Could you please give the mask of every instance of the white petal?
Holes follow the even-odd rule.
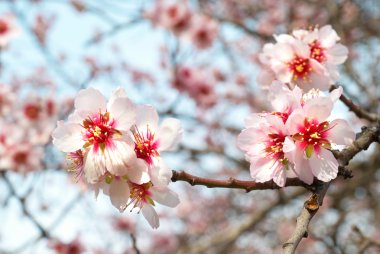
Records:
[[[319,97],[308,100],[305,104],[304,107],[305,115],[310,118],[315,119],[316,119],[320,122],[322,122],[326,120],[330,115],[333,107],[333,103],[329,97]]]
[[[329,48],[333,46],[340,38],[339,37],[334,29],[332,29],[331,25],[326,25],[319,30],[319,37],[321,42],[321,46],[325,48]]]
[[[84,159],[85,160],[84,167],[84,174],[86,179],[88,183],[93,184],[97,183],[98,182],[100,177],[105,173],[105,167],[100,157],[102,156],[97,153],[94,153],[92,149],[87,153],[87,154]]]
[[[141,130],[146,130],[148,124],[150,130],[154,133],[155,133],[157,129],[159,116],[153,106],[149,105],[142,105],[137,107],[137,108],[136,124],[140,131]]]
[[[271,180],[272,178],[273,169],[272,168],[275,162],[272,160],[268,158],[258,158],[257,160],[253,161],[251,161],[250,170],[251,177],[256,181],[259,182],[265,182]]]
[[[287,123],[286,121],[286,126],[288,130],[289,134],[294,134],[299,132],[299,128],[303,126],[304,125],[305,115],[302,109],[298,109],[294,111],[293,111],[288,118]]]
[[[117,124],[116,127],[118,130],[122,130],[126,131],[130,130],[131,126],[136,122],[136,108],[134,104],[127,98],[125,97],[120,97],[122,98],[117,98],[113,100],[111,104],[109,104],[108,110],[110,113],[111,118],[115,119]]]
[[[152,206],[148,204],[145,204],[142,208],[142,213],[145,218],[149,223],[152,228],[158,228],[160,224],[159,223],[159,219],[158,215]]]
[[[306,158],[305,157],[304,152],[298,149],[297,148],[294,158],[294,171],[295,173],[300,179],[301,180],[309,185],[313,183],[313,179],[314,177],[310,167],[309,160]]]
[[[149,173],[151,180],[155,187],[156,186],[166,186],[171,182],[172,174],[172,170],[168,167],[167,166],[163,159],[159,158],[159,159],[154,160],[154,164],[150,167],[149,168]]]
[[[120,87],[119,87],[113,91],[109,101],[109,105],[112,104],[115,99],[120,98],[127,97],[127,95],[124,88]]]
[[[340,145],[350,145],[355,139],[355,133],[348,123],[345,120],[341,119],[336,119],[330,123],[330,128],[332,129],[328,131],[329,136],[328,139],[330,140],[334,143]]]
[[[109,194],[112,205],[117,208],[120,212],[123,212],[128,201],[130,194],[128,183],[122,180],[114,179],[110,185],[109,190]]]
[[[278,186],[283,187],[285,186],[287,176],[286,171],[282,166],[278,166],[273,175],[273,180]]]
[[[338,171],[339,164],[333,155],[331,151],[322,148],[317,156],[315,153],[309,160],[310,160],[310,166],[313,173],[319,180],[326,182],[331,181],[331,180],[336,178]]]
[[[136,156],[134,151],[132,147],[123,142],[117,141],[115,141],[113,147],[107,147],[104,151],[103,158],[104,156],[105,165],[108,171],[113,174],[117,176],[123,176],[127,174],[128,172],[128,168],[127,168],[130,161],[136,159]]]
[[[154,201],[156,201],[161,204],[170,207],[176,207],[180,202],[178,195],[167,187],[165,188],[157,189],[159,188],[152,187],[152,197]]]
[[[79,112],[82,117],[83,114],[94,113],[99,113],[99,111],[104,112],[106,111],[107,103],[106,98],[96,89],[92,88],[88,88],[86,89],[80,90],[76,98],[75,99],[75,109]]]
[[[128,171],[127,175],[129,180],[137,184],[141,184],[146,183],[150,181],[150,177],[148,173],[148,167],[145,161],[141,159],[136,159],[138,158],[131,160],[128,165]]]
[[[157,137],[159,141],[159,150],[162,151],[166,150],[169,151],[174,150],[179,142],[180,142],[183,130],[182,131],[181,123],[178,119],[170,118],[166,118],[162,123],[157,133]]]
[[[81,134],[82,128],[79,124],[73,123],[68,123],[66,124],[62,121],[58,121],[56,129],[52,132],[53,141],[52,141],[55,146],[60,150],[64,152],[74,152],[82,148],[85,142],[83,141],[82,132]]]
[[[341,96],[343,92],[343,89],[340,85],[338,88],[333,90],[334,91],[331,91],[330,95],[330,99],[335,103]]]
[[[347,47],[343,46],[343,45],[338,43],[338,44],[335,45],[327,51],[328,59],[328,61],[332,62],[334,64],[340,64],[344,63],[347,58],[348,54],[348,50]]]

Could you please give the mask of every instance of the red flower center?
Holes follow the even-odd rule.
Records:
[[[314,119],[310,120],[306,118],[304,121],[304,125],[298,127],[299,132],[293,135],[293,139],[300,142],[301,149],[305,149],[307,153],[309,148],[310,152],[314,151],[318,154],[320,147],[330,149],[331,145],[330,141],[327,139],[328,135],[328,131],[332,128],[327,120],[321,123]],[[310,156],[309,155],[307,154],[309,158]]]
[[[27,163],[28,155],[29,154],[25,151],[19,151],[15,153],[12,158],[15,164],[19,165],[23,165]]]
[[[9,29],[8,25],[5,21],[1,20],[0,21],[0,34],[5,34],[8,30]]]
[[[83,121],[83,127],[86,129],[83,135],[83,139],[88,142],[83,146],[86,147],[93,145],[94,147],[94,151],[97,152],[100,147],[103,152],[105,148],[113,145],[112,138],[115,134],[122,134],[117,130],[115,128],[115,121],[112,119],[110,119],[109,112],[103,113],[96,114],[91,117],[89,117]]]
[[[158,157],[159,155],[158,151],[157,151],[159,144],[158,140],[155,139],[155,134],[151,132],[151,131],[147,125],[146,131],[145,133],[141,132],[135,127],[133,135],[134,135],[135,143],[135,150],[137,158],[140,158],[144,160],[150,165],[153,163],[153,157]]]
[[[280,160],[282,164],[286,164],[288,159],[284,159],[283,145],[285,140],[285,136],[281,133],[273,133],[268,135],[268,139],[266,143],[266,147],[265,151],[267,156],[274,160]]]
[[[33,121],[34,120],[38,120],[41,112],[41,107],[37,104],[26,104],[24,108],[24,114],[28,119]]]
[[[309,59],[296,56],[295,58],[288,63],[289,69],[292,73],[293,75],[293,79],[296,80],[300,79],[307,80],[307,79],[309,75],[312,70]]]
[[[321,47],[321,44],[317,41],[316,40],[309,44],[310,50],[310,57],[321,63],[325,62],[326,60],[325,49]]]
[[[151,197],[152,193],[148,190],[152,187],[152,183],[150,182],[142,184],[141,185],[130,182],[130,200],[126,207],[130,206],[129,205],[133,204],[133,206],[131,210],[137,207],[141,209],[145,203],[149,203],[148,202],[152,205],[154,205],[154,202]]]

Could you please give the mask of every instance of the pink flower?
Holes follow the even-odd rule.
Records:
[[[7,14],[1,17],[0,18],[0,48],[6,47],[12,39],[13,39],[19,36],[20,32],[20,31],[16,23],[15,17],[11,14]]]
[[[181,124],[179,120],[172,118],[168,118],[163,121],[160,126],[158,125],[159,117],[155,109],[149,105],[144,105],[137,108],[137,114],[136,123],[132,128],[134,148],[137,157],[143,160],[149,165],[149,174],[152,182],[155,186],[162,185],[166,185],[169,183],[172,176],[172,172],[166,165],[160,155],[163,151],[170,151],[174,150],[181,138],[182,132]]]
[[[202,50],[211,47],[214,41],[218,34],[218,27],[217,23],[213,20],[205,16],[196,16],[193,20],[190,28],[188,32],[189,34],[190,39],[192,42],[197,48]]]
[[[157,213],[154,208],[156,202],[169,207],[176,207],[180,202],[177,194],[172,191],[166,186],[161,186],[159,187],[155,186],[151,183],[147,183],[139,185],[134,183],[130,182],[130,200],[126,207],[131,206],[131,212],[135,207],[141,210],[144,217],[148,221],[152,228],[159,228],[159,218]]]
[[[263,52],[260,56],[260,61],[269,69],[273,72],[276,79],[284,83],[288,83],[293,87],[297,85],[305,90],[316,88],[322,90],[327,90],[333,82],[329,74],[324,66],[316,60],[311,57],[311,51],[308,45],[304,42],[289,35],[276,36],[277,43],[273,44],[269,43],[264,45]]]
[[[303,30],[297,30],[293,31],[293,35],[297,38],[303,41],[309,45],[310,49],[310,56],[314,59],[321,63],[329,62],[334,65],[338,64],[342,64],[347,59],[348,53],[348,49],[340,43],[337,43],[340,39],[335,30],[330,25],[326,25],[321,28],[315,28],[311,31]]]
[[[57,128],[52,132],[53,144],[60,150],[67,153],[75,153],[80,149],[84,157],[83,169],[84,175],[88,183],[94,184],[98,182],[107,174],[123,177],[127,176],[129,180],[141,184],[150,180],[147,170],[147,166],[143,160],[136,157],[132,141],[128,132],[134,123],[136,118],[136,110],[134,105],[125,95],[124,90],[120,89],[116,90],[111,97],[108,103],[103,95],[97,89],[89,88],[80,91],[75,100],[75,111],[69,118],[68,122],[59,121]]]
[[[337,145],[349,145],[355,138],[355,133],[345,120],[339,119],[331,121],[327,120],[331,113],[334,101],[333,97],[315,97],[305,101],[303,107],[292,112],[286,123],[287,128],[291,137],[284,142],[284,151],[287,157],[294,165],[294,171],[300,179],[308,184],[312,184],[314,175],[320,180],[326,182],[336,178],[338,171],[338,163],[331,151],[332,148]]]
[[[253,114],[248,118],[246,120],[246,128],[239,134],[237,144],[239,148],[245,152],[246,159],[251,163],[250,168],[251,175],[254,180],[258,182],[264,182],[273,179],[275,183],[282,187],[285,186],[286,178],[293,175],[292,170],[289,166],[289,162],[285,155],[283,150],[284,142],[288,134],[288,132],[282,119],[278,116],[269,114],[265,115]]]
[[[156,2],[152,9],[147,10],[144,14],[145,17],[150,20],[154,25],[158,25],[170,30],[176,34],[179,34],[185,31],[189,26],[191,22],[192,14],[186,1],[174,2],[156,1]]]

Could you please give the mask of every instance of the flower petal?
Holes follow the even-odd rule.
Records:
[[[342,119],[337,119],[333,121],[330,124],[331,129],[329,131],[329,139],[334,143],[340,145],[349,145],[354,141],[356,136],[354,131],[346,121]]]
[[[66,124],[62,121],[58,121],[56,129],[52,132],[53,141],[52,141],[55,146],[60,150],[64,152],[74,152],[82,148],[85,142],[83,141],[82,132],[81,134],[82,128],[79,124],[73,123],[66,123]]]
[[[92,88],[88,88],[86,89],[80,90],[76,98],[75,99],[75,108],[82,117],[85,118],[89,114],[99,113],[99,111],[104,112],[106,111],[107,105],[107,101],[105,97],[101,94],[101,92],[96,89]]]
[[[160,189],[153,187],[152,190],[152,197],[154,201],[156,201],[161,204],[173,208],[177,206],[180,202],[178,195],[167,187],[165,188]]]
[[[326,149],[322,148],[320,151],[318,157],[315,153],[309,160],[310,160],[310,166],[313,173],[319,180],[326,182],[331,181],[331,180],[336,178],[337,176],[339,164],[333,155],[332,152]]]
[[[182,131],[181,123],[179,120],[172,118],[166,118],[162,123],[157,133],[157,137],[159,141],[159,148],[160,152],[165,150],[170,151],[175,149],[177,144],[180,142],[183,130]]]
[[[151,205],[147,204],[145,204],[142,208],[142,213],[145,218],[153,229],[158,228],[160,224],[159,222],[159,218],[157,213]]]
[[[150,105],[142,105],[137,107],[136,124],[138,128],[138,129],[143,130],[147,129],[147,124],[152,133],[155,133],[157,129],[159,117],[154,107]]]
[[[135,106],[128,98],[124,97],[114,99],[110,105],[109,103],[108,110],[110,113],[111,118],[115,119],[116,121],[116,127],[118,130],[122,130],[126,131],[130,130],[131,126],[136,122],[136,108]]]
[[[109,194],[112,205],[117,208],[120,212],[123,212],[128,201],[130,194],[129,186],[128,186],[127,182],[126,182],[122,180],[114,179],[110,185],[109,190]]]

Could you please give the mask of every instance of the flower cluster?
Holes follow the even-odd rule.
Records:
[[[0,49],[1,49],[7,46],[11,40],[20,35],[20,31],[19,27],[16,24],[15,17],[11,14],[6,14],[0,17]]]
[[[320,29],[316,28],[312,30],[295,30],[292,35],[283,34],[275,36],[276,44],[265,44],[260,59],[264,66],[263,72],[259,75],[258,80],[261,84],[266,85],[268,90],[268,98],[274,108],[273,112],[250,115],[246,120],[244,129],[238,137],[238,145],[245,153],[246,158],[251,164],[250,169],[251,175],[257,182],[264,182],[272,179],[277,185],[284,187],[288,177],[297,177],[307,184],[312,184],[315,176],[319,180],[327,182],[337,177],[339,165],[331,150],[350,144],[355,138],[355,133],[344,119],[329,120],[335,102],[341,97],[342,88],[335,89],[327,96],[322,96],[319,90],[328,90],[331,84],[340,78],[335,65],[341,64],[347,59],[347,48],[337,42],[340,38],[328,24]]]
[[[0,84],[0,170],[12,171],[23,174],[43,169],[44,148],[50,141],[50,134],[53,129],[59,114],[64,113],[66,106],[66,102],[58,102],[35,93],[30,93],[20,96],[21,87],[16,85]]]
[[[159,118],[155,109],[149,105],[136,106],[128,98],[124,90],[120,88],[114,91],[109,101],[96,89],[88,88],[79,92],[75,100],[75,110],[69,117],[67,122],[59,121],[57,127],[53,132],[53,144],[60,150],[66,153],[68,169],[76,174],[79,179],[83,176],[87,183],[93,187],[97,193],[101,190],[110,197],[111,203],[122,212],[128,207],[132,209],[138,208],[153,228],[157,228],[159,224],[158,216],[153,207],[158,203],[174,208],[179,202],[177,195],[167,187],[172,175],[171,171],[160,156],[161,152],[173,150],[179,141],[182,133],[181,124],[177,119],[171,118],[166,119],[159,125]]]
[[[152,24],[157,25],[172,31],[175,35],[187,38],[193,43],[195,47],[201,50],[211,47],[218,34],[218,23],[206,16],[193,13],[190,9],[187,1],[169,1],[157,1],[153,7],[145,12],[145,15],[147,19],[151,20]]]
[[[348,54],[347,48],[338,42],[341,39],[329,24],[321,28],[315,28],[311,30],[294,30],[292,35],[284,34],[274,36],[277,43],[268,43],[264,45],[263,52],[260,56],[260,61],[263,65],[264,69],[258,77],[257,81],[262,85],[266,86],[270,85],[273,80],[278,80],[289,85],[292,89],[296,85],[307,91],[313,88],[325,91],[329,89],[331,85],[339,79],[339,74],[337,70],[337,65],[344,63]]]

